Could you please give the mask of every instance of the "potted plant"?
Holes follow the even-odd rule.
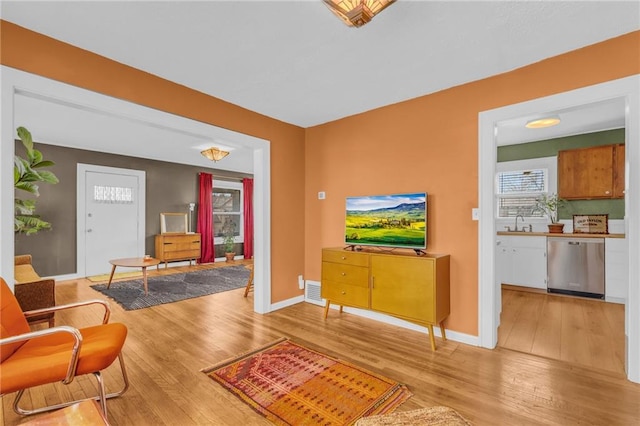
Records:
[[[54,165],[54,161],[44,160],[42,154],[39,150],[35,149],[31,134],[25,127],[17,127],[17,133],[27,153],[27,159],[23,158],[18,155],[14,156],[14,186],[16,190],[24,191],[36,197],[39,197],[39,188],[37,183],[41,182],[45,183],[54,184],[58,183],[58,178],[50,171],[43,169]],[[36,201],[33,199],[26,199],[15,197],[14,208],[14,232],[29,235],[34,234],[43,229],[51,229],[51,224],[43,220],[35,212],[35,207]]]
[[[232,220],[228,220],[224,222],[222,229],[223,237],[223,245],[225,252],[226,261],[230,262],[234,260],[235,254],[234,250],[235,244],[234,235],[235,237],[235,224]]]
[[[549,219],[551,223],[548,225],[549,233],[563,233],[564,224],[558,221],[558,208],[566,202],[566,200],[559,198],[557,194],[553,193],[554,194],[542,194],[536,201],[536,210],[542,211]]]

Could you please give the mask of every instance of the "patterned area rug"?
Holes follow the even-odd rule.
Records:
[[[134,310],[183,300],[240,288],[245,286],[249,277],[250,271],[242,266],[229,266],[192,272],[148,277],[148,284],[149,294],[145,297],[142,278],[129,281],[113,282],[108,290],[106,284],[90,285],[93,289],[102,293],[115,301],[127,310]]]
[[[355,426],[414,426],[418,425],[441,426],[471,426],[471,423],[453,409],[445,406],[437,406],[433,407],[425,408],[409,411],[399,412],[383,415],[378,415],[360,419],[356,422]]]
[[[361,417],[389,413],[413,395],[405,386],[387,378],[343,361],[326,356],[283,338],[262,348],[202,370],[205,373],[269,420],[278,425],[351,425]]]

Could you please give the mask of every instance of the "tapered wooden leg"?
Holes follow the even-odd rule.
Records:
[[[253,285],[254,276],[254,272],[253,265],[247,265],[246,267],[251,270],[250,271],[250,275],[247,282],[244,293],[244,294],[245,299],[247,297],[250,290]]]
[[[339,312],[342,313],[343,313],[343,305],[340,305],[340,307]]]
[[[431,344],[432,351],[436,351],[436,345],[435,341],[433,325],[429,324],[428,326],[430,342]]]
[[[330,300],[327,299],[326,301],[326,305],[324,311],[324,319],[326,319],[327,318],[330,305]]]
[[[107,290],[109,288],[113,278],[116,267],[116,265],[114,265],[113,264],[112,269],[107,286]]]
[[[441,332],[442,340],[445,341],[447,340],[446,335],[445,329],[443,323],[444,322],[440,322],[440,328]]]
[[[148,295],[147,275],[147,273],[146,266],[144,266],[142,267],[143,275],[143,282],[145,294],[145,296]]]

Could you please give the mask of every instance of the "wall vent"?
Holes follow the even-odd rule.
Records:
[[[321,283],[316,281],[306,280],[305,291],[305,301],[311,303],[323,306],[325,305],[325,301],[321,298]]]

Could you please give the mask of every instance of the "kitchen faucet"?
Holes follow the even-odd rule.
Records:
[[[518,232],[518,228],[517,226],[518,220],[516,219],[521,218],[524,223],[524,219],[522,215],[517,215],[515,218],[515,232]],[[523,230],[524,232],[524,228],[523,226]]]

